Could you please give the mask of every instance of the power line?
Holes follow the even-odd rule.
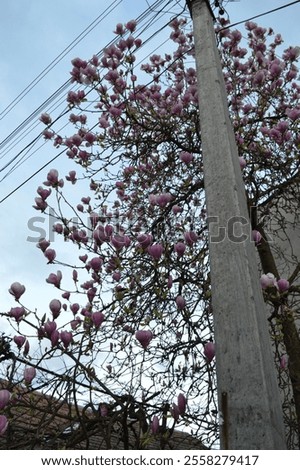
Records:
[[[0,120],[2,120],[35,86],[57,65],[62,59],[94,29],[101,22],[120,4],[122,0],[114,0],[110,6],[105,10],[86,28],[54,59],[34,80],[32,80],[26,88],[0,113]],[[112,9],[108,11],[111,7]],[[117,4],[114,6],[112,5]]]
[[[293,2],[263,13],[244,20],[237,23],[233,23],[221,29],[226,29],[251,20],[274,12],[282,9],[291,6],[300,2],[299,0]],[[9,197],[20,188],[29,181],[37,174],[41,171],[49,164],[64,152],[64,150],[44,165],[31,176],[22,183],[4,198],[0,202],[1,203]],[[20,152],[19,152],[17,156],[12,159],[1,171],[9,165],[13,161],[22,153],[30,147],[30,145],[34,145],[38,139],[42,136],[43,133],[40,133],[37,137]],[[143,43],[143,46],[147,42],[151,40],[158,32],[163,30],[167,26],[169,22],[161,28],[154,33],[148,40]],[[141,32],[147,31],[149,25],[153,23],[153,17],[145,28]],[[69,110],[65,110],[57,119],[57,120],[61,118]],[[69,85],[70,81],[69,80],[62,86]],[[15,167],[6,175],[7,176],[14,171]],[[19,167],[23,162],[19,162],[20,163],[14,166]],[[114,40],[109,43],[110,45],[116,41]],[[155,3],[162,3],[162,0]],[[162,9],[158,12],[160,13],[164,10]],[[145,85],[148,86],[152,81]],[[148,8],[146,12],[152,9]],[[99,55],[103,50],[96,55],[100,56]],[[167,4],[172,3],[171,0]],[[30,158],[31,154],[26,159]],[[42,104],[38,109],[40,110]],[[63,87],[61,87],[57,90],[59,90]],[[167,69],[162,72],[164,73]],[[32,116],[30,115],[28,119]],[[52,94],[50,98],[53,96]]]
[[[24,185],[45,168],[51,163],[64,153],[65,153],[66,149],[65,148],[41,167],[29,177],[8,194],[1,200],[0,199],[0,204],[10,197],[12,195]],[[154,78],[142,87],[140,91],[141,91],[157,81],[157,78],[161,77],[164,73],[165,73],[180,59],[185,56],[185,52],[183,54],[178,57],[177,57],[166,67],[160,72],[157,74],[155,78]],[[129,100],[127,99],[122,102],[123,105],[125,103]],[[90,129],[92,130],[98,125],[96,124]],[[165,24],[168,25],[168,23]]]
[[[236,26],[241,24],[270,14],[275,12],[286,8],[296,4],[299,3],[300,3],[300,0],[296,0],[294,1],[276,8],[251,17],[240,21],[226,26],[219,30],[220,31],[231,28],[231,27]]]
[[[0,144],[0,149],[4,147],[18,134],[27,126],[29,126],[31,121],[35,118],[41,114],[41,112],[45,111],[55,99],[59,99],[63,92],[67,90],[71,83],[71,79],[69,79],[62,85],[24,120],[21,124],[10,133]],[[135,20],[139,23],[145,20],[151,10],[147,9]],[[115,43],[118,39],[113,39],[100,51],[96,54],[98,57],[102,54],[104,49]],[[157,0],[152,7],[158,8],[161,4],[166,2],[166,0]],[[172,0],[168,0],[167,5],[172,2]],[[75,87],[79,85],[74,85]],[[3,158],[3,154],[1,158]]]
[[[65,152],[65,149],[57,155],[40,168],[32,175],[28,178],[16,188],[3,198],[0,202],[1,203],[3,202],[29,181],[41,171],[48,165],[57,158],[63,153]],[[1,172],[6,168],[20,156],[24,151],[28,151],[29,147],[33,146],[42,135],[44,133],[41,133],[35,138],[23,149],[0,170]],[[149,37],[143,42],[143,46],[153,39],[158,33],[168,26],[169,21],[164,24],[161,28],[157,30]],[[143,27],[142,33],[148,30],[150,25],[155,24],[154,18],[152,18],[147,25]],[[1,181],[10,174],[23,162],[18,162],[9,173],[4,176]],[[54,122],[56,122],[65,114],[69,111],[68,109],[62,113]],[[162,10],[156,11],[156,19],[159,15],[159,14],[163,12],[163,8]],[[154,81],[152,80],[145,86],[148,86]],[[172,0],[169,0],[167,4],[172,3]],[[110,44],[116,41],[114,39]],[[162,0],[159,2],[155,3],[162,3]],[[30,158],[31,154],[26,159]],[[145,11],[148,12],[149,8]]]
[[[65,152],[65,149],[63,149],[63,150],[46,163],[34,173],[24,181],[8,194],[0,201],[0,204],[10,197],[12,195],[23,186],[33,178],[41,171],[54,161],[61,155]]]

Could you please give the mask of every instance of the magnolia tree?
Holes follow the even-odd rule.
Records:
[[[44,137],[66,151],[66,156],[79,166],[65,176],[52,168],[37,191],[34,208],[54,218],[53,235],[38,241],[41,258],[53,267],[46,281],[55,292],[45,315],[30,311],[21,301],[26,286],[19,278],[8,288],[17,303],[3,315],[15,331],[11,337],[3,336],[0,350],[4,380],[0,400],[0,432],[5,439],[14,420],[13,407],[34,405],[25,398],[37,389],[53,399],[49,414],[63,398],[69,403],[77,426],[63,445],[71,449],[87,431],[87,424],[97,418],[109,439],[118,425],[126,448],[141,448],[158,436],[163,449],[175,429],[191,432],[209,448],[216,447],[218,439],[218,415],[216,393],[213,322],[211,303],[207,224],[205,201],[193,39],[184,19],[175,19],[170,24],[174,54],[152,55],[139,71],[135,58],[143,44],[135,32],[137,23],[117,24],[116,39],[104,52],[88,61],[77,58],[72,61],[72,80],[76,86],[67,95],[73,132],[67,136],[58,135],[51,117],[44,113],[40,119],[46,126]],[[280,54],[282,37],[251,22],[246,23],[247,44],[239,31],[229,29],[221,18],[216,29],[223,66],[230,111],[237,141],[252,225],[253,242],[257,246],[261,283],[269,313],[268,317],[282,397],[288,448],[298,448],[300,416],[300,345],[296,322],[299,311],[299,261],[294,253],[286,262],[285,276],[278,270],[277,259],[284,260],[285,252],[276,242],[279,231],[286,234],[287,223],[295,227],[298,207],[300,94],[295,63],[300,49],[289,47]],[[75,245],[72,264],[60,260],[60,239]],[[133,425],[137,430],[133,443],[128,441],[128,430]],[[71,188],[77,188],[71,200],[67,198]]]

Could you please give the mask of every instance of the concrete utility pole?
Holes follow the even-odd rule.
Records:
[[[229,116],[227,98],[219,54],[216,44],[212,12],[208,0],[189,0],[188,4],[193,18],[199,101],[201,133],[204,165],[204,178],[208,216],[212,220],[209,224],[212,295],[215,334],[218,395],[219,408],[221,416],[221,449],[286,449],[280,399],[267,324],[267,316],[260,285],[254,244],[250,239],[251,231],[244,188],[235,139]]]

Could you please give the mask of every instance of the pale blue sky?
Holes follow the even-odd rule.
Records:
[[[108,7],[109,2],[105,0],[52,0],[48,3],[44,0],[2,0],[1,5],[0,28],[0,112],[51,63],[74,39]],[[43,281],[54,268],[46,265],[45,260],[34,244],[27,241],[29,234],[27,225],[29,218],[40,215],[32,208],[37,186],[44,180],[49,168],[47,168],[0,205],[1,223],[0,243],[1,255],[0,278],[0,292],[1,312],[15,305],[7,290],[12,282],[17,281],[26,284],[27,290],[23,300],[32,308],[47,310],[49,301],[58,295],[52,287]],[[0,122],[0,142],[4,139],[61,85],[69,78],[70,60],[77,56],[87,59],[100,50],[113,38],[113,30],[116,22],[125,22],[140,15],[147,8],[147,0],[122,0],[113,12],[84,39],[6,116]],[[300,15],[300,3],[256,20],[260,25],[272,27],[283,35],[286,45],[300,45],[299,23]],[[0,200],[54,155],[51,143],[42,147],[21,167],[0,183]],[[231,21],[236,22],[288,3],[288,0],[240,0],[226,5]],[[0,149],[0,169],[28,142],[24,140],[11,149]],[[70,163],[62,157],[49,167],[56,167],[64,176],[71,168]],[[142,52],[149,53],[167,37],[167,30]],[[160,21],[160,25],[166,22],[172,14],[166,14]],[[175,13],[180,11],[180,4],[170,10]],[[42,126],[38,126],[31,136],[42,130]],[[0,175],[0,180],[6,172],[2,171]],[[155,0],[149,0],[148,3],[153,4]],[[181,0],[181,6],[185,3]]]

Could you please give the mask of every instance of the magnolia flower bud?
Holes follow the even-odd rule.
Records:
[[[183,416],[185,414],[187,401],[185,397],[182,393],[180,393],[177,398],[177,403],[180,415]]]
[[[181,152],[179,157],[182,162],[188,164],[193,160],[193,155],[191,153],[184,151]]]
[[[178,296],[177,296],[175,301],[176,301],[177,306],[179,310],[183,310],[185,307],[186,303],[184,298],[180,295]]]
[[[174,245],[175,252],[178,254],[179,257],[183,256],[184,253],[186,249],[186,245],[182,242],[179,242]]]
[[[148,247],[148,252],[155,260],[159,260],[162,255],[163,251],[164,251],[163,246],[159,243],[155,244],[154,244]]]
[[[9,315],[12,317],[17,321],[15,322],[20,322],[25,314],[25,310],[24,307],[14,307],[10,309]]]
[[[152,434],[157,434],[159,430],[159,420],[157,416],[155,415],[152,420],[150,427]]]
[[[287,354],[283,354],[280,359],[280,367],[281,369],[285,369],[287,367],[288,363],[288,356]]]
[[[89,264],[94,271],[97,272],[100,270],[103,264],[103,259],[99,257],[95,257],[90,260]]]
[[[91,317],[93,324],[96,328],[99,328],[104,320],[105,318],[104,314],[101,312],[96,312],[92,313]]]
[[[32,380],[35,378],[36,374],[36,369],[33,367],[26,367],[24,371],[24,379],[26,384],[31,384]]]
[[[153,337],[153,335],[151,331],[147,330],[148,331],[142,330],[138,330],[135,335],[136,338],[140,343],[145,350],[146,350],[151,341]]]
[[[14,336],[14,341],[19,349],[22,347],[26,340],[27,339],[23,336]]]
[[[277,282],[277,287],[279,291],[280,292],[284,292],[288,290],[290,285],[289,286],[289,282],[285,279],[279,279]]]
[[[66,331],[62,331],[60,335],[61,340],[65,348],[67,348],[70,344],[72,342],[73,336],[71,332]]]
[[[1,415],[0,416],[0,435],[3,435],[5,432],[8,426],[8,421],[6,417],[7,416]]]
[[[253,230],[252,233],[252,239],[255,243],[255,245],[258,245],[261,241],[262,237],[259,231],[255,230]]]
[[[57,272],[57,274],[51,273],[46,280],[47,283],[52,284],[56,287],[59,288],[60,288],[60,285],[62,277],[62,273],[59,269]]]
[[[44,253],[49,246],[50,246],[50,242],[45,239],[40,239],[37,245],[37,247],[41,249]]]
[[[196,233],[192,231],[189,231],[184,233],[184,237],[186,242],[189,246],[193,245],[198,239],[198,237]]]
[[[23,294],[25,291],[25,286],[20,284],[19,282],[13,282],[15,283],[11,284],[9,291],[10,294],[14,296],[16,300],[20,300],[19,299]]]
[[[276,278],[275,277],[272,273],[267,273],[269,274],[263,274],[260,279],[260,282],[262,289],[266,289],[266,288],[274,286],[276,282]]]
[[[56,257],[56,253],[54,249],[49,248],[44,251],[44,255],[48,260],[48,264],[53,262]]]
[[[61,303],[58,299],[54,299],[50,302],[49,307],[52,313],[54,319],[58,317],[61,310]]]
[[[50,335],[50,339],[52,347],[56,347],[58,343],[60,338],[60,334],[58,330],[54,329]]]
[[[240,167],[242,170],[246,167],[246,161],[243,157],[239,157],[239,161]]]
[[[6,407],[9,402],[11,395],[11,394],[8,390],[4,389],[0,390],[0,410],[1,410]]]
[[[207,342],[204,347],[204,354],[209,363],[210,362],[211,362],[215,356],[215,344],[212,342]]]

